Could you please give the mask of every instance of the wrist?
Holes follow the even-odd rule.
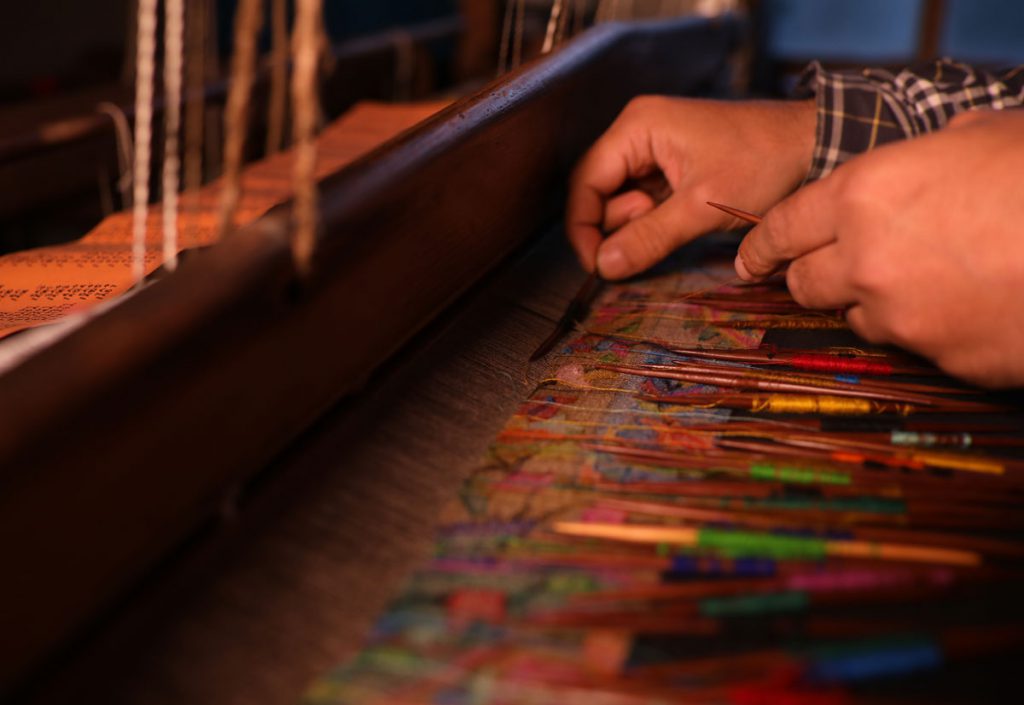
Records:
[[[818,113],[816,101],[812,99],[784,101],[777,104],[779,128],[778,139],[778,153],[785,156],[782,166],[789,177],[790,190],[794,189],[806,181],[811,170],[817,140],[818,122]]]

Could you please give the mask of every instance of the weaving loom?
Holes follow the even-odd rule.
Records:
[[[733,23],[700,21],[600,27],[543,62],[512,74],[345,167],[364,148],[438,107],[404,110],[364,107],[322,136],[321,237],[308,277],[295,272],[286,217],[273,160],[248,172],[262,184],[234,236],[184,257],[180,267],[0,376],[0,397],[25,400],[0,431],[0,540],[11,571],[3,586],[4,686],[25,684],[40,703],[95,696],[109,702],[296,702],[305,686],[307,702],[610,702],[833,703],[938,697],[976,703],[1004,686],[999,666],[1022,651],[1014,590],[1019,584],[1019,413],[1010,400],[965,394],[914,359],[861,347],[834,314],[798,314],[778,286],[739,288],[728,281],[734,238],[714,238],[690,248],[644,279],[604,289],[587,319],[540,364],[525,363],[583,280],[556,228],[568,168],[634,94],[704,94],[718,90],[737,29]],[[721,381],[746,360],[704,361],[690,351],[769,351],[809,386],[829,384],[813,408],[779,392],[750,390],[781,379],[772,368]],[[851,401],[849,375],[902,367],[910,372],[892,399],[878,391],[874,407]],[[84,655],[53,661],[68,643],[87,634],[96,614],[127,598],[128,608]],[[129,656],[166,609],[170,615],[150,653]],[[168,566],[159,561],[190,538],[195,546]],[[854,445],[822,449],[821,440],[845,432]],[[198,580],[205,590],[179,603],[179,587]],[[979,450],[956,448],[973,422]],[[875,677],[896,676],[896,688],[873,690]],[[50,666],[63,678],[39,687]],[[344,142],[367,123],[373,135]],[[715,385],[699,377],[717,363]]]
[[[0,537],[14,577],[3,584],[4,631],[18,637],[4,641],[2,682],[9,686],[82,631],[170,550],[210,520],[260,470],[341,397],[362,388],[369,374],[442,310],[556,216],[568,167],[631,97],[642,92],[699,93],[715,88],[736,35],[733,23],[685,23],[604,27],[542,64],[514,74],[440,113],[418,128],[321,182],[321,238],[310,275],[297,280],[286,223],[287,203],[276,207],[237,235],[185,258],[178,270],[22,362],[0,379],[0,396],[20,400],[19,410],[0,429],[0,463],[4,468]],[[62,587],[68,573],[76,575],[74,595]],[[38,612],[17,607],[29,603],[47,606]]]

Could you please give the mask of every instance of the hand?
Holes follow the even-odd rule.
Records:
[[[786,279],[794,298],[807,308],[848,308],[847,319],[855,331],[871,342],[893,343],[929,358],[948,372],[986,386],[1024,385],[1024,192],[1020,183],[1024,156],[1024,111],[971,112],[954,119],[946,129],[911,141],[884,146],[853,159],[822,180],[805,187],[767,213],[763,223],[746,235],[737,258],[737,271],[743,279],[759,279],[791,260]]]
[[[604,278],[617,279],[634,275],[657,263],[677,247],[705,232],[743,225],[738,220],[708,206],[705,201],[717,201],[755,212],[765,211],[798,186],[809,171],[815,138],[816,113],[813,101],[789,102],[728,102],[660,97],[644,97],[633,100],[581,161],[571,181],[566,225],[568,236],[587,272],[596,267]],[[615,232],[604,241],[601,232]]]

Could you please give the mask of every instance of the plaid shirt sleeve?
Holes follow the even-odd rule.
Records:
[[[1004,72],[989,72],[945,59],[895,72],[871,68],[858,71],[827,71],[816,61],[806,68],[796,88],[796,97],[815,97],[818,114],[816,144],[808,181],[826,176],[839,165],[857,155],[884,143],[918,136],[940,129],[956,114],[969,110],[1014,108],[1024,105],[1024,65]]]

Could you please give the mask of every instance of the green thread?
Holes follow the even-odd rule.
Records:
[[[826,541],[815,538],[784,536],[760,533],[736,531],[723,531],[715,529],[703,529],[699,532],[697,545],[699,549],[709,550],[730,558],[751,557],[761,557],[785,560],[823,560],[826,554]]]
[[[736,596],[702,599],[699,604],[699,611],[702,616],[712,618],[802,611],[807,608],[809,601],[807,593],[800,591],[789,591],[785,592]]]
[[[750,475],[753,479],[769,481],[778,481],[796,484],[820,484],[849,485],[851,480],[849,475],[841,472],[809,468],[783,466],[779,467],[769,463],[756,463],[751,465],[749,469]]]

